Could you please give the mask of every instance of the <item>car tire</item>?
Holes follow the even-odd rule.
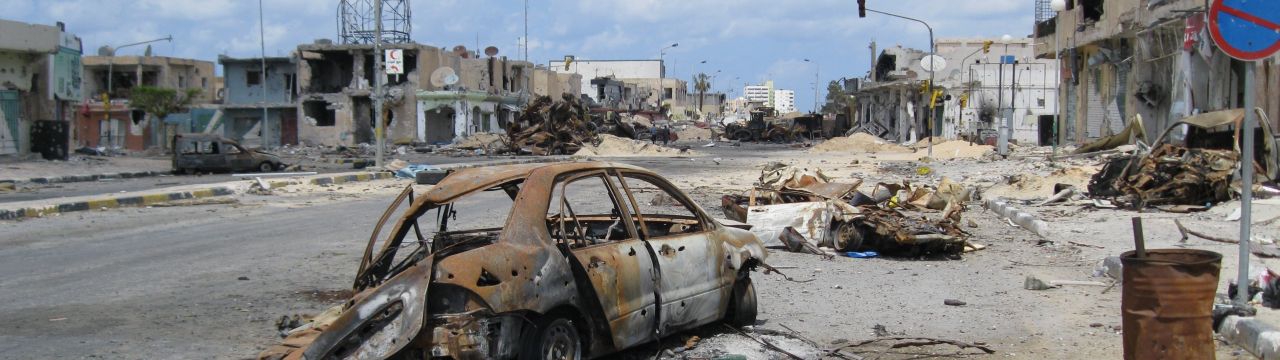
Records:
[[[273,171],[275,167],[269,162],[262,162],[258,167],[259,172],[264,172],[264,173]]]
[[[757,302],[755,289],[750,277],[742,277],[734,286],[730,310],[727,321],[731,325],[739,327],[754,325],[757,317]]]
[[[520,356],[520,360],[581,360],[583,356],[582,351],[583,347],[580,335],[573,322],[564,318],[547,318],[542,321],[533,332],[532,336],[522,336],[525,340]]]

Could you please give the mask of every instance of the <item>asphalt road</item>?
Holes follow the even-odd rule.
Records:
[[[123,192],[141,191],[170,186],[205,184],[241,180],[230,173],[204,173],[197,175],[166,175],[145,178],[104,180],[92,182],[85,182],[50,184],[45,185],[24,183],[19,185],[20,191],[0,193],[0,203],[28,201]],[[510,157],[459,157],[424,154],[411,154],[404,157],[392,154],[392,158],[401,157],[414,164],[430,164],[434,165],[505,160]],[[298,171],[314,171],[320,173],[334,173],[358,171],[350,164],[341,164],[304,162],[304,169]],[[286,159],[286,163],[298,163],[298,159]]]

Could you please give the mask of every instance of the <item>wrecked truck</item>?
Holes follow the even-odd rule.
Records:
[[[411,186],[399,195],[375,227],[357,271],[351,299],[289,333],[284,342],[261,353],[259,359],[415,359],[438,358],[469,359],[573,359],[598,357],[722,319],[738,326],[755,322],[756,302],[750,271],[766,259],[764,245],[748,231],[720,224],[661,176],[634,166],[609,163],[562,163],[501,166],[462,170],[448,175],[418,197]],[[656,205],[643,199],[658,196],[675,200]]]

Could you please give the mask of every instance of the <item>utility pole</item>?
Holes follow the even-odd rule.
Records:
[[[260,34],[261,76],[261,80],[259,83],[262,87],[261,95],[262,107],[261,135],[263,148],[271,149],[271,138],[270,123],[268,115],[267,82],[267,72],[265,50],[264,20],[262,0],[259,0]]]
[[[524,61],[528,62],[528,0],[524,0],[524,28],[523,49]]]
[[[1009,43],[1013,38],[1009,35],[1002,35],[1002,41],[1004,44],[1004,51],[1001,56],[999,64],[1000,74],[1000,82],[998,86],[998,96],[1000,100],[997,111],[1003,119],[997,120],[1000,121],[1000,126],[998,138],[998,153],[1003,156],[1009,156],[1009,143],[1012,137],[1012,129],[1013,125],[1012,120],[1014,95],[1011,94],[1010,109],[1006,111],[1003,107],[1003,66],[1008,56],[1008,47]],[[1011,93],[1016,91],[1016,65],[1012,67],[1014,74],[1014,84],[1011,84]],[[1009,63],[1017,64],[1015,60]]]
[[[383,30],[382,17],[382,0],[375,0],[375,29],[376,35],[374,47],[375,73],[373,96],[375,129],[376,147],[376,166],[380,168],[385,166],[385,126],[382,111],[383,99],[382,84],[385,79],[385,71],[383,63],[382,34]]]

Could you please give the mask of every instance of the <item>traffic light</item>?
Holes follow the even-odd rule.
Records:
[[[988,53],[990,52],[990,48],[993,44],[995,42],[991,41],[985,41],[984,40],[982,49],[984,54]]]
[[[858,0],[859,13],[859,17],[861,18],[865,18],[866,16],[866,0]]]

